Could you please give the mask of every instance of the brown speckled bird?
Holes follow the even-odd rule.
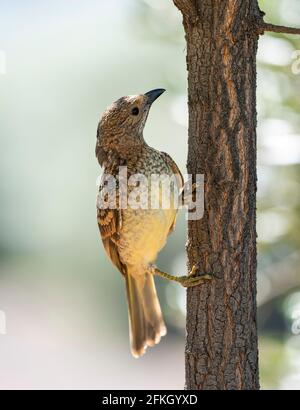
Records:
[[[109,174],[117,178],[117,200],[115,209],[107,209],[97,206],[97,219],[104,247],[113,264],[117,267],[125,279],[128,303],[131,350],[134,357],[138,357],[142,355],[147,347],[158,343],[166,331],[155,287],[153,275],[158,275],[170,280],[176,281],[187,287],[197,285],[209,277],[204,275],[198,276],[193,269],[190,275],[178,277],[163,272],[154,265],[158,252],[164,247],[168,234],[174,229],[176,218],[177,210],[174,206],[167,209],[133,209],[129,206],[124,209],[120,205],[120,201],[118,175],[120,166],[127,166],[127,178],[135,174],[142,174],[149,180],[152,174],[176,175],[177,190],[172,189],[171,196],[176,192],[182,195],[183,187],[183,181],[182,176],[176,164],[168,154],[154,149],[145,142],[143,136],[143,130],[151,105],[165,90],[161,89],[156,89],[144,94],[122,97],[111,105],[104,113],[98,125],[96,151],[96,156],[100,164],[104,169],[104,174]],[[105,195],[102,182],[99,191],[100,200]]]

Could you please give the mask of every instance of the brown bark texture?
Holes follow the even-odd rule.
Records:
[[[187,49],[189,126],[187,169],[189,174],[204,174],[205,184],[205,211],[202,220],[189,221],[187,249],[189,268],[196,264],[201,272],[213,274],[214,280],[187,290],[186,389],[259,389],[256,311],[256,100],[256,57],[259,32],[262,16],[256,0],[174,0],[175,5],[181,10],[186,37]]]

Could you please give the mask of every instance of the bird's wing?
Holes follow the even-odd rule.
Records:
[[[122,212],[118,205],[119,200],[118,195],[118,189],[115,189],[116,194],[115,199],[115,207],[105,209],[99,206],[99,201],[103,200],[105,195],[107,195],[107,189],[104,188],[104,184],[102,182],[100,185],[97,204],[97,218],[98,224],[104,247],[107,253],[114,265],[118,268],[121,273],[124,273],[124,266],[120,260],[118,249],[118,244],[119,236],[122,225]]]
[[[179,194],[181,194],[184,184],[184,180],[182,175],[177,165],[170,155],[164,152],[161,152],[161,153],[164,157],[165,161],[167,162],[176,178],[177,185]],[[170,225],[169,234],[173,231],[175,226],[177,214],[174,214],[174,219],[171,226]]]
[[[178,190],[180,192],[184,184],[184,180],[182,175],[177,165],[170,155],[164,152],[161,152],[162,156],[163,155],[165,160],[168,164],[172,170],[172,171],[174,175],[175,173]]]

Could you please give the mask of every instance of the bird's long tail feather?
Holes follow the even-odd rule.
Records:
[[[133,276],[129,273],[125,273],[129,316],[129,323],[131,350],[134,357],[139,357],[143,355],[147,347],[159,343],[161,337],[166,334],[166,328],[164,323],[160,306],[156,291],[153,275],[148,273],[143,274],[139,276]]]

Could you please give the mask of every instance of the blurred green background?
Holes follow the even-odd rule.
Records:
[[[187,137],[185,42],[180,15],[171,0],[71,0],[14,1],[0,0],[0,47],[3,65],[6,56],[6,73],[0,70],[0,138],[1,160],[0,309],[6,316],[6,335],[0,335],[0,388],[140,389],[181,389],[184,384],[184,333],[185,291],[178,286],[156,280],[169,333],[155,349],[149,349],[141,360],[132,359],[129,350],[127,309],[123,282],[104,254],[95,217],[96,178],[101,171],[94,156],[96,128],[100,114],[111,102],[124,95],[144,92],[161,86],[169,91],[153,106],[145,131],[145,138],[150,145],[168,152],[185,172]],[[258,287],[261,384],[264,389],[300,389],[300,200],[300,102],[299,98],[300,74],[292,73],[293,52],[300,49],[300,37],[267,34],[260,39],[258,59],[258,164],[258,244],[259,248]],[[186,236],[184,215],[159,258],[159,267],[176,274],[184,274],[186,267],[185,244]],[[296,0],[259,1],[268,22],[300,26],[300,2]]]

